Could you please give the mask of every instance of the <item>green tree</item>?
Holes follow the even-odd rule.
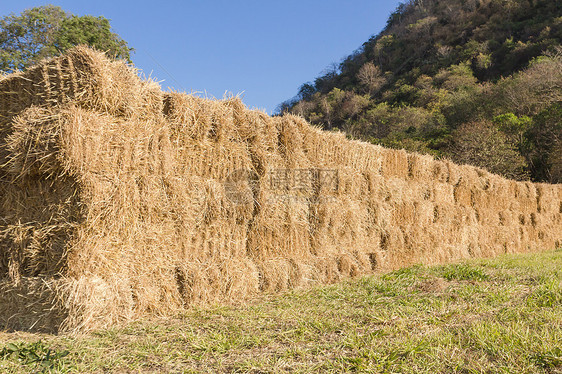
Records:
[[[95,17],[90,15],[78,16],[74,15],[63,20],[56,36],[55,45],[58,50],[64,51],[77,45],[84,44],[94,47],[99,50],[108,52],[112,57],[124,59],[130,61],[130,52],[132,49],[128,47],[127,43],[116,34],[112,32],[109,20],[101,16]]]
[[[498,129],[504,133],[510,140],[519,147],[521,152],[523,152],[524,144],[526,140],[525,136],[532,124],[532,119],[527,116],[518,117],[512,113],[504,113],[506,114],[499,115],[493,118],[492,122],[496,125]]]
[[[83,16],[77,16],[66,12],[57,6],[47,5],[24,10],[20,15],[11,14],[0,19],[0,71],[11,72],[34,64],[44,58],[56,56],[73,47],[80,44],[85,44],[107,53],[114,58],[120,58],[130,61],[130,54],[132,50],[122,38],[112,31],[109,21],[103,17]]]

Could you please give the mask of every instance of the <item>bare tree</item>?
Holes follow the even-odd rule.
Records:
[[[357,75],[357,77],[361,85],[365,88],[367,92],[371,95],[377,92],[386,82],[386,80],[382,74],[380,68],[376,66],[371,62],[366,62],[360,69]]]
[[[469,164],[484,168],[494,173],[500,174],[506,177],[521,180],[525,180],[529,177],[525,160],[519,153],[516,148],[503,133],[496,129],[492,123],[483,121],[464,124],[456,130],[453,137],[454,141],[448,151],[450,157],[456,162],[463,164]]]
[[[533,64],[527,69],[514,78],[507,78],[499,88],[504,90],[504,95],[507,102],[508,106],[515,108],[519,114],[533,115],[553,103],[562,101],[562,49],[557,48],[556,52],[548,54],[548,57]]]

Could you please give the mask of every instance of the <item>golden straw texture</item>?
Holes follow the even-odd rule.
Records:
[[[0,328],[46,331],[86,331],[152,315],[170,315],[194,304],[245,301],[262,293],[337,281],[344,278],[399,268],[417,263],[431,264],[510,253],[549,250],[562,245],[562,186],[510,181],[476,168],[350,140],[344,134],[323,132],[295,116],[272,117],[246,108],[238,98],[213,101],[179,93],[163,93],[155,82],[141,80],[134,69],[81,46],[60,57],[45,61],[28,70],[0,78]]]

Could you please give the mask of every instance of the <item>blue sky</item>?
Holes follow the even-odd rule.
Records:
[[[109,18],[114,30],[136,50],[132,57],[135,65],[161,82],[162,87],[220,98],[227,92],[242,94],[244,102],[251,108],[265,109],[269,114],[283,101],[295,95],[300,85],[315,78],[333,62],[338,62],[356,49],[372,35],[381,31],[389,15],[400,3],[395,0],[356,0],[352,1],[334,0],[287,0],[281,1],[247,0],[229,1],[225,0],[147,1],[99,0],[95,1],[67,0],[37,1],[33,0],[0,0],[0,17],[13,12],[17,14],[27,8],[51,3],[77,15],[89,14]]]

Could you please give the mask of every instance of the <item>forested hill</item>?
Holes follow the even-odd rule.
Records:
[[[562,2],[558,0],[416,0],[402,4],[390,16],[384,31],[370,39],[333,69],[300,87],[298,96],[280,105],[280,112],[289,111],[303,116],[312,123],[328,129],[341,129],[353,137],[392,147],[427,153],[450,158],[457,162],[473,164],[512,178],[561,183],[562,177]]]

